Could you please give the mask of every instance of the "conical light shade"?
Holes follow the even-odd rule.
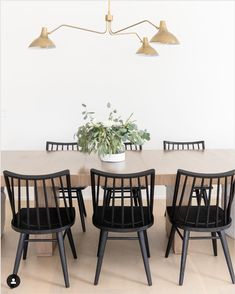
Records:
[[[163,44],[179,44],[179,42],[175,36],[167,30],[166,24],[165,21],[160,21],[160,27],[158,32],[152,38],[150,42],[159,42]]]
[[[149,38],[145,37],[144,36],[142,46],[140,47],[136,53],[138,54],[153,55],[159,55],[157,51],[153,48],[150,45],[148,41],[148,39]]]
[[[47,28],[43,27],[41,33],[41,35],[30,44],[29,47],[40,48],[55,48],[55,44],[48,38],[48,35]]]

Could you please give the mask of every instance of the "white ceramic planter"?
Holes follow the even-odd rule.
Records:
[[[100,157],[101,161],[108,162],[120,162],[125,160],[125,152],[121,152],[123,153],[113,154],[100,155]]]

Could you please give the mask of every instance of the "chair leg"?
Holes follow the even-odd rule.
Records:
[[[97,253],[97,257],[99,257],[100,247],[101,242],[102,230],[100,230],[99,239]]]
[[[148,239],[147,230],[144,231],[144,236],[145,242],[147,253],[148,258],[150,258],[150,252]]]
[[[27,242],[29,238],[29,234],[27,234],[25,240],[24,248],[23,253],[23,260],[26,260],[27,257],[28,245],[29,242]]]
[[[200,199],[201,195],[200,194],[199,189],[195,189],[196,198],[197,204],[198,205],[200,205]]]
[[[14,265],[13,274],[17,274],[19,269],[20,262],[24,247],[25,244],[25,240],[27,236],[27,234],[23,233],[21,233],[20,236],[19,240],[18,245],[15,261]]]
[[[180,270],[179,285],[183,285],[184,276],[186,261],[187,256],[187,252],[189,240],[190,231],[186,230],[184,230],[184,235],[182,248],[181,265]]]
[[[141,250],[143,260],[146,273],[148,284],[150,287],[152,284],[151,274],[150,270],[148,258],[147,253],[145,242],[144,233],[145,232],[142,231],[138,232],[138,236]]]
[[[101,238],[100,245],[99,254],[97,262],[96,272],[95,276],[94,285],[97,285],[99,280],[100,273],[102,265],[103,258],[106,244],[108,236],[108,232],[102,230],[101,233]]]
[[[83,207],[81,198],[80,193],[79,189],[78,191],[77,189],[77,200],[80,214],[80,218],[83,232],[86,232],[85,222],[84,215]]]
[[[110,206],[110,203],[112,194],[110,190],[108,190],[106,196],[106,206]]]
[[[134,204],[136,206],[138,206],[138,191],[137,191],[134,189],[132,189]]]
[[[213,248],[214,256],[217,256],[217,239],[212,239],[212,244]],[[216,232],[212,232],[211,235],[212,237],[216,237]]]
[[[174,227],[173,224],[171,229],[169,238],[166,251],[165,256],[166,259],[169,255],[170,249],[171,249],[175,234],[176,230],[175,225]]]
[[[82,203],[84,216],[87,217],[87,213],[86,210],[83,196],[82,191],[80,191],[80,194]]]
[[[206,189],[203,189],[202,194],[202,195],[204,202],[205,206],[209,205],[208,204],[208,198]]]
[[[220,231],[219,233],[218,231],[218,234],[220,238],[224,253],[227,264],[231,278],[233,284],[235,284],[235,279],[234,272],[231,259],[227,243],[226,236],[224,231]]]
[[[67,234],[71,249],[74,259],[77,259],[77,256],[75,247],[73,238],[72,234],[71,229],[70,227],[67,231]]]
[[[141,193],[138,189],[136,190],[137,204],[139,206],[143,206],[142,198]]]
[[[62,232],[58,232],[57,234],[56,232],[57,238],[59,251],[61,262],[64,278],[66,288],[70,287],[69,286],[69,280],[67,267],[67,263],[66,258],[64,245],[63,236]]]

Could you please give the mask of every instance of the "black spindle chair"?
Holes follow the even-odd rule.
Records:
[[[86,230],[84,215],[85,217],[87,216],[84,201],[82,191],[83,190],[87,187],[83,186],[77,186],[71,188],[72,194],[72,198],[76,198],[78,203],[78,206],[80,214],[80,218],[83,232],[87,231]],[[52,151],[79,151],[79,147],[77,143],[75,142],[71,142],[67,143],[63,142],[57,142],[47,141],[46,144],[46,150],[51,152]]]
[[[13,229],[21,234],[20,235],[13,272],[13,274],[17,274],[19,267],[21,258],[23,253],[23,259],[26,259],[28,246],[28,242],[57,242],[58,244],[65,284],[66,287],[69,287],[69,281],[66,258],[63,238],[67,235],[72,250],[73,256],[76,260],[77,257],[72,235],[71,228],[75,220],[75,210],[72,205],[69,169],[63,171],[46,175],[22,175],[6,171],[3,172],[8,193],[13,217],[11,224]],[[51,234],[56,233],[56,239],[30,239],[30,235]],[[57,197],[59,188],[63,196],[61,200]]]
[[[129,142],[125,142],[124,145],[126,151],[141,151],[142,149],[142,145],[134,144]]]
[[[226,239],[225,230],[231,226],[232,220],[230,214],[235,191],[235,170],[223,173],[213,174],[204,174],[191,172],[182,170],[178,170],[176,180],[172,205],[167,208],[167,214],[172,225],[165,256],[168,257],[176,231],[178,233],[183,241],[182,250],[179,284],[183,285],[184,274],[186,262],[188,243],[190,239],[194,240],[203,239],[212,239],[214,255],[217,256],[217,239],[220,239],[223,249],[231,278],[233,283],[235,283],[235,278],[232,264]],[[199,203],[193,204],[192,199],[195,186],[199,187],[199,189],[204,189],[205,183],[209,186],[215,185],[214,189],[209,189],[208,197],[206,205],[201,205],[201,200]],[[206,232],[210,233],[210,236],[198,236],[190,237],[190,233],[194,231],[199,232]],[[178,229],[183,229],[183,236],[179,230]]]
[[[142,151],[142,145],[137,145],[129,142],[125,142],[124,145],[126,151]],[[134,201],[135,205],[137,205],[138,199],[138,190],[135,189],[135,187],[132,187],[133,191]],[[111,194],[111,189],[107,189],[108,191],[108,197],[106,198],[109,198],[109,202],[111,201],[112,193]],[[124,188],[128,190],[131,188],[129,187]],[[116,186],[116,190],[118,189]],[[118,197],[117,195],[116,198]],[[125,199],[125,196],[124,197]]]
[[[167,141],[163,141],[163,145],[164,151],[184,150],[205,150],[205,143],[202,139],[201,141],[181,142]],[[200,199],[202,198],[206,206],[207,198],[207,190],[212,189],[212,187],[209,187],[205,185],[202,190],[201,188],[199,191],[198,187],[195,187],[195,188],[193,196],[193,199],[194,197],[199,204]]]
[[[204,150],[205,148],[205,143],[202,139],[201,141],[182,142],[167,141],[163,141],[163,149],[166,150]]]
[[[79,147],[77,143],[78,142],[59,142],[47,141],[46,144],[46,150],[49,151],[79,151]]]
[[[142,255],[149,286],[152,284],[148,258],[150,254],[147,235],[147,229],[152,226],[154,221],[153,214],[154,189],[155,171],[150,170],[132,174],[117,174],[107,173],[93,169],[91,169],[91,181],[93,205],[93,224],[100,229],[100,235],[97,256],[98,256],[96,272],[94,284],[98,284],[106,242],[108,240],[118,240],[122,239],[129,240],[139,240]],[[118,236],[112,237],[108,236],[109,232],[122,233],[137,232],[138,237],[122,237]],[[136,206],[134,202],[134,196],[132,187],[138,190],[139,200]],[[109,199],[110,188],[112,194],[111,203],[109,203],[110,197]]]

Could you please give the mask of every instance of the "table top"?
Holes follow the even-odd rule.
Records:
[[[72,184],[86,185],[90,185],[90,169],[93,168],[108,172],[121,173],[129,173],[141,171],[154,168],[156,172],[156,185],[174,185],[175,177],[177,169],[183,169],[191,171],[207,173],[213,173],[222,172],[235,169],[235,149],[210,149],[202,151],[195,150],[185,151],[172,151],[154,150],[132,151],[126,151],[126,161],[117,163],[106,163],[101,161],[97,154],[84,154],[78,151],[56,151],[52,152],[42,151],[2,151],[1,154],[1,186],[5,185],[2,175],[2,170],[7,170],[24,174],[45,174],[59,171],[65,169],[69,169],[71,174]]]

